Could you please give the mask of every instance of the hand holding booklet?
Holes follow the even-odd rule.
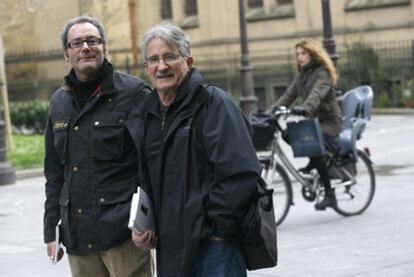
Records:
[[[130,229],[135,231],[138,233],[142,233],[148,230],[153,231],[155,230],[154,212],[151,200],[148,194],[140,187],[138,187],[137,192],[133,194],[130,211],[130,216],[128,226]]]
[[[64,254],[64,251],[62,246],[60,234],[61,225],[61,221],[60,219],[57,225],[56,224],[55,233],[55,245],[54,254],[52,258],[51,256],[52,263],[55,264],[59,261],[60,261]]]

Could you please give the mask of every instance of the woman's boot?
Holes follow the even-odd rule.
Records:
[[[334,208],[337,204],[337,202],[335,194],[334,189],[330,188],[329,189],[325,189],[325,196],[323,200],[315,205],[315,209],[318,210],[324,210],[328,207]]]
[[[331,187],[329,172],[324,159],[323,157],[318,157],[316,158],[312,158],[311,160],[312,162],[315,166],[320,176],[320,179],[324,187],[325,191],[325,196],[323,200],[315,205],[315,209],[318,210],[324,210],[328,207],[335,207],[337,202],[336,203],[336,198],[334,190]]]

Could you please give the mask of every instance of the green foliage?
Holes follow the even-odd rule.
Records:
[[[12,124],[17,132],[23,132],[25,131],[31,133],[42,134],[45,128],[48,112],[49,106],[48,102],[38,100],[19,102],[10,102],[10,112]]]
[[[374,102],[374,106],[381,108],[387,108],[391,106],[390,103],[390,101],[387,94],[384,92],[378,96],[376,97]]]
[[[41,135],[13,135],[14,146],[15,146],[13,150],[8,152],[8,158],[10,162],[15,169],[26,169],[39,167],[43,167],[44,151],[44,137]]]
[[[397,59],[393,53],[386,52],[382,49],[375,50],[373,47],[362,42],[356,42],[346,46],[346,61],[340,70],[340,85],[343,92],[361,85],[370,85],[374,91],[374,107],[386,108],[395,107],[409,107],[413,105],[414,101],[411,91],[414,91],[411,81],[412,77],[412,66],[403,66],[399,67],[394,63]]]
[[[402,96],[403,102],[403,106],[407,108],[414,108],[414,78],[411,78],[406,81],[406,86],[404,90],[403,91]]]
[[[370,84],[373,80],[378,71],[379,60],[378,56],[372,48],[366,45],[361,42],[357,42],[347,46],[348,66],[349,78],[358,85],[365,84]]]

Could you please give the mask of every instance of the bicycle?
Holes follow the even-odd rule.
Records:
[[[343,116],[343,129],[339,137],[340,149],[334,153],[328,152],[325,159],[330,173],[332,187],[335,191],[337,204],[333,209],[338,213],[344,216],[358,215],[364,212],[370,205],[374,197],[376,181],[372,162],[370,158],[370,153],[367,148],[363,149],[357,147],[356,143],[361,137],[367,123],[371,117],[371,112],[373,92],[370,86],[361,86],[346,93],[341,99],[341,105]],[[283,150],[280,141],[283,129],[279,122],[282,118],[287,119],[290,114],[290,110],[282,107],[273,114],[258,114],[252,117],[252,124],[254,131],[253,141],[258,155],[259,160],[263,167],[262,176],[274,190],[274,196],[276,225],[279,226],[287,216],[293,201],[293,194],[292,183],[288,171],[301,186],[301,194],[305,200],[318,203],[324,198],[324,188],[320,181],[317,171],[313,169],[307,174],[296,169]]]

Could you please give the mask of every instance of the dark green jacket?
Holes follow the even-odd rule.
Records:
[[[54,240],[56,222],[61,218],[63,227],[63,242],[69,254],[78,254],[109,249],[125,241],[130,238],[131,233],[127,226],[129,215],[130,199],[138,184],[138,156],[128,128],[126,123],[134,103],[142,101],[149,89],[142,80],[119,72],[113,72],[103,80],[97,93],[80,109],[75,103],[70,90],[66,85],[58,89],[52,96],[45,137],[45,155],[44,168],[46,180],[46,195],[44,219],[44,239],[46,243]]]

